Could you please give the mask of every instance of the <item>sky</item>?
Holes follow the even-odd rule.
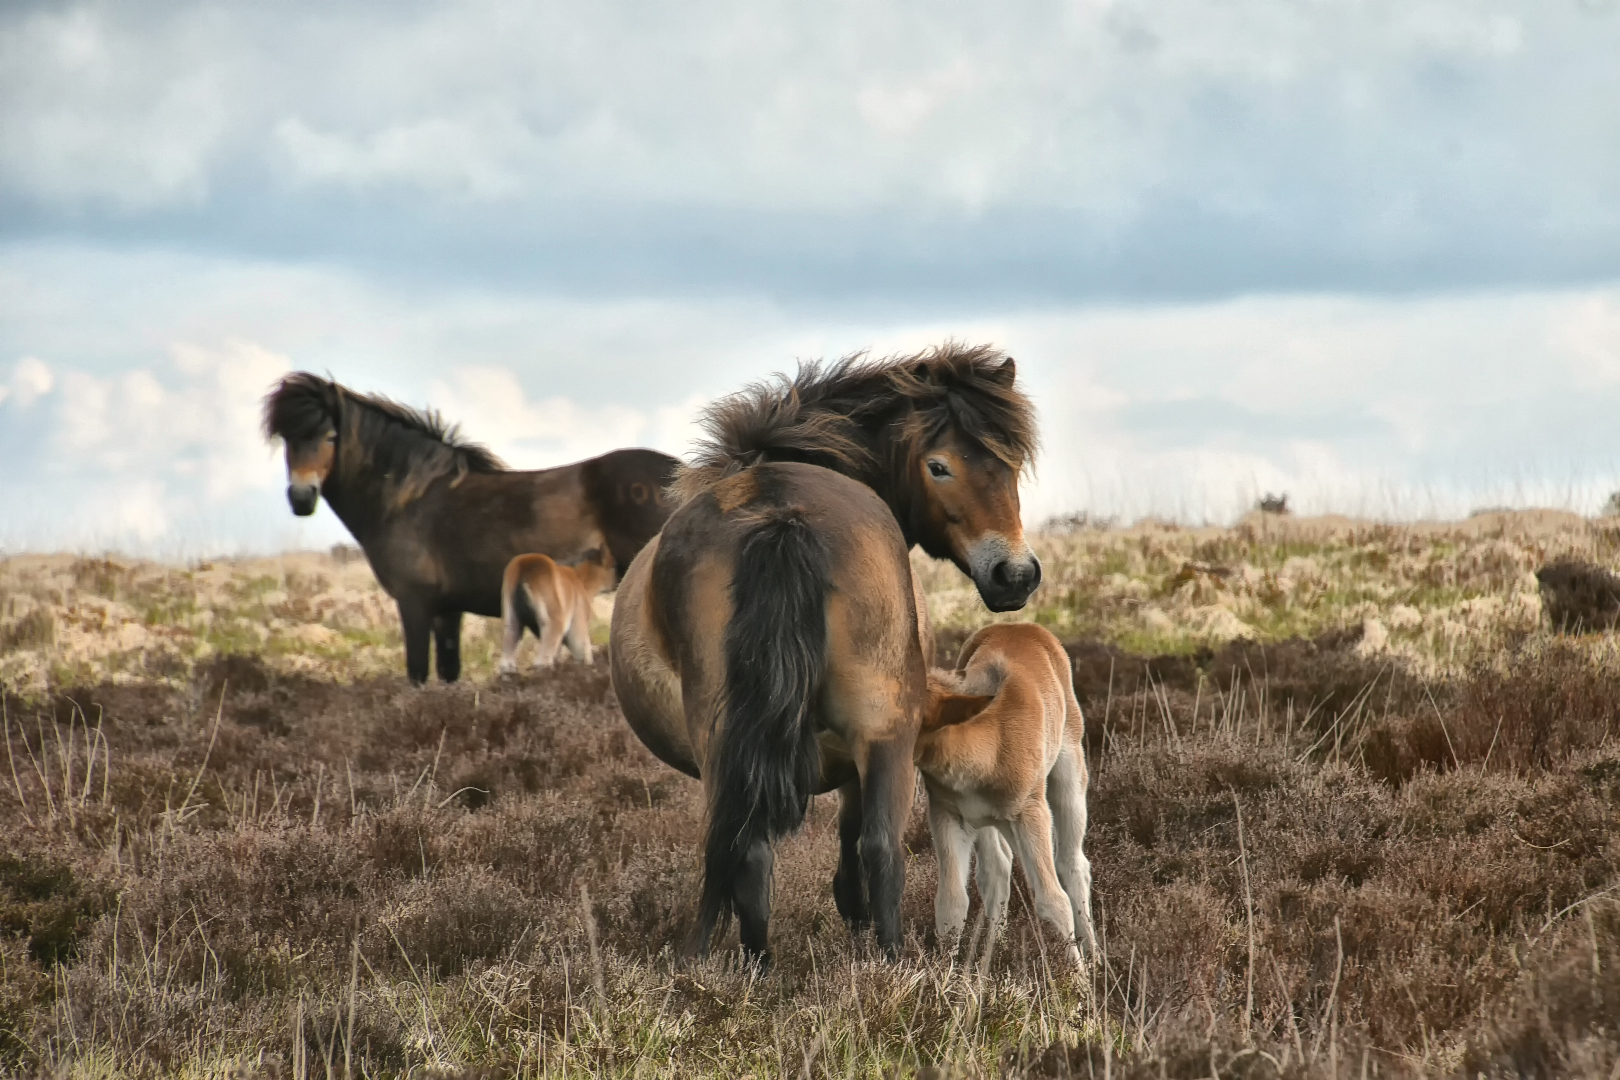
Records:
[[[443,413],[521,468],[559,464],[625,444],[683,451],[702,403],[807,358],[914,350],[942,340],[990,341],[1010,351],[1040,411],[1045,450],[1023,496],[1028,521],[1068,512],[1226,523],[1272,491],[1300,510],[1397,518],[1459,516],[1486,505],[1552,505],[1594,513],[1620,481],[1620,0],[1087,0],[990,3],[696,1],[672,4],[376,1],[9,3],[0,5],[0,537],[0,550],[101,550],[181,556],[325,546],[345,537],[330,511],[293,519],[278,451],[258,434],[259,399],[282,372],[306,368]]]

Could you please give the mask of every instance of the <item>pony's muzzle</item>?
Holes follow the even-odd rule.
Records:
[[[1024,559],[1003,559],[993,564],[989,576],[989,589],[980,583],[980,592],[987,606],[993,611],[1009,611],[1021,609],[1042,581],[1042,569],[1038,559],[1031,553]]]
[[[314,513],[319,497],[320,491],[318,485],[293,483],[287,487],[287,495],[290,506],[294,514],[298,516],[308,516]]]
[[[967,568],[986,606],[995,613],[1022,609],[1042,580],[1042,570],[1039,560],[1026,544],[1020,543],[1015,547],[1002,535],[983,538],[970,552]]]

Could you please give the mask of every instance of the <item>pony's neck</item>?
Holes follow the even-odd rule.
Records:
[[[363,549],[378,535],[383,518],[381,484],[353,473],[341,473],[336,462],[321,490],[321,496]]]
[[[322,497],[364,550],[379,535],[385,514],[385,478],[376,474],[360,462],[361,453],[357,441],[359,424],[347,424],[348,417],[339,416],[336,425],[340,432],[337,455],[321,490]]]
[[[917,502],[909,467],[910,458],[906,447],[886,435],[879,435],[868,448],[874,463],[852,477],[872,488],[889,507],[901,529],[908,550],[922,542],[921,523],[916,514]]]

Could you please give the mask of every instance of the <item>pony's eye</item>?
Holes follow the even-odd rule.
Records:
[[[329,444],[333,444],[336,440],[336,436],[335,432],[328,432],[325,436],[324,441]]]
[[[950,468],[944,462],[937,460],[930,460],[928,463],[928,468],[931,475],[936,478],[941,478],[951,476]]]

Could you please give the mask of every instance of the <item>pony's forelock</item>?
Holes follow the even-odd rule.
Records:
[[[793,378],[779,374],[711,404],[699,418],[706,435],[672,485],[681,499],[699,493],[726,476],[762,461],[803,461],[856,475],[875,465],[874,439],[895,424],[910,453],[950,428],[1019,472],[1031,468],[1039,446],[1033,404],[1015,384],[1013,362],[996,347],[949,342],[915,354],[877,358],[859,352],[831,362],[803,362]]]

